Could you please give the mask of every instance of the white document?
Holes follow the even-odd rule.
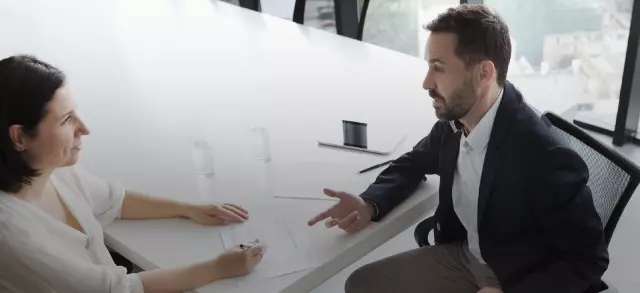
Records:
[[[304,249],[296,240],[296,238],[289,226],[295,224],[284,218],[277,218],[276,215],[267,215],[259,216],[251,215],[251,219],[244,223],[223,227],[220,232],[225,248],[229,249],[240,244],[246,244],[257,239],[262,243],[267,245],[267,250],[260,264],[258,264],[252,273],[244,277],[238,278],[238,282],[250,282],[272,278],[305,270],[316,266]]]

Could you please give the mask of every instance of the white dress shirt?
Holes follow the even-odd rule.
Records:
[[[461,135],[460,146],[456,169],[454,175],[452,191],[454,210],[467,231],[467,236],[469,249],[473,256],[481,263],[485,263],[480,253],[479,238],[477,226],[478,218],[478,201],[481,178],[487,147],[489,141],[497,111],[502,98],[502,90],[495,102],[473,130],[467,135]],[[454,122],[450,123],[455,131],[459,131]]]
[[[14,196],[0,191],[0,292],[58,292],[62,293],[87,292],[122,293],[143,293],[143,288],[139,276],[135,274],[127,275],[126,269],[115,265],[103,241],[103,227],[119,217],[125,193],[123,188],[100,180],[78,166],[56,170],[51,179],[54,187],[86,233],[76,230],[32,205]]]

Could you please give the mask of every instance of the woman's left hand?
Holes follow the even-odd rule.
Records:
[[[226,225],[235,222],[243,222],[248,220],[248,211],[242,207],[238,205],[227,203],[218,205],[214,204],[208,205],[191,205],[186,209],[185,216],[202,225]]]

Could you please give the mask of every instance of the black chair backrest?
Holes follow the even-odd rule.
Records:
[[[261,11],[261,4],[260,0],[221,0],[221,1],[234,4],[244,8],[249,9],[256,11]]]
[[[547,112],[542,116],[550,122],[550,128],[574,150],[582,157],[588,167],[590,175],[587,185],[591,190],[595,207],[603,223],[606,243],[609,243],[619,219],[629,200],[640,182],[640,168],[620,154],[591,136],[577,126],[552,113]]]
[[[369,4],[370,0],[362,0],[362,7],[360,7],[360,13],[358,27],[357,37],[358,41],[363,39],[364,28],[366,21],[366,16],[369,8]]]
[[[359,6],[358,0],[331,0],[317,1],[314,2],[320,2],[324,4],[332,4],[333,11],[318,12],[318,16],[322,17],[329,14],[329,18],[335,20],[335,28],[337,34],[348,37],[361,40],[361,29],[359,24],[358,15],[360,13],[366,13]],[[299,24],[304,24],[307,2],[312,0],[296,0],[295,2],[292,20]],[[367,4],[368,6],[368,0],[365,0]]]

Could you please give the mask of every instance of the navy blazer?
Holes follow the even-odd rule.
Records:
[[[590,190],[587,186],[588,169],[582,158],[550,130],[548,124],[525,103],[519,91],[512,84],[506,83],[488,144],[479,188],[478,211],[478,229],[481,253],[483,258],[496,275],[505,293],[583,293],[590,287],[599,283],[609,261],[601,220],[595,209]],[[413,149],[393,162],[361,196],[377,205],[378,213],[372,220],[380,220],[391,210],[412,194],[425,174],[440,175],[439,203],[434,217],[436,221],[435,238],[439,244],[465,240],[468,234],[454,211],[452,197],[453,177],[457,161],[461,132],[454,132],[449,122],[439,121],[433,127],[429,135],[420,141]]]

